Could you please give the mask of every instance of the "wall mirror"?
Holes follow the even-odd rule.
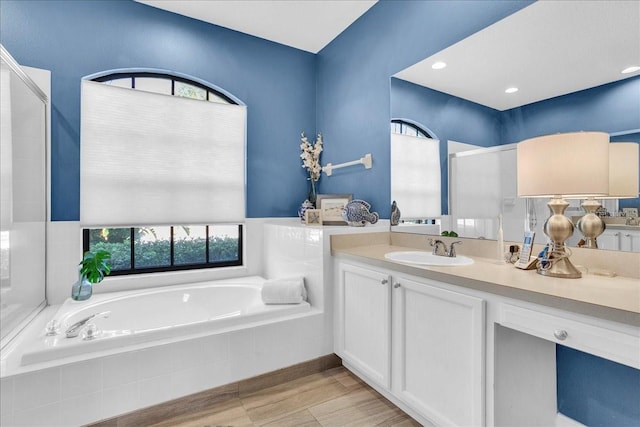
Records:
[[[599,131],[610,133],[612,142],[640,142],[640,69],[622,75],[621,70],[631,65],[640,65],[640,4],[633,2],[576,2],[537,2],[404,70],[391,77],[391,120],[406,120],[426,128],[440,143],[442,230],[457,230],[460,236],[495,239],[499,213],[504,216],[505,240],[520,241],[526,224],[536,225],[538,243],[547,239],[540,230],[549,213],[544,199],[520,199],[516,197],[515,164],[515,143],[525,139],[558,132]],[[640,251],[640,229],[625,243],[628,231],[612,224],[607,230],[612,236],[602,236],[602,248]],[[625,207],[640,207],[640,198],[605,202],[605,207],[612,212]],[[572,201],[566,215],[581,216],[580,201]],[[416,227],[398,226],[391,230],[416,232]],[[609,33],[594,32],[593,27],[611,28]],[[577,230],[569,244],[575,244],[580,237]],[[432,68],[438,62],[446,62],[446,67],[439,69]],[[512,94],[504,92],[512,87],[520,89]],[[426,227],[425,233],[433,235],[433,228]]]

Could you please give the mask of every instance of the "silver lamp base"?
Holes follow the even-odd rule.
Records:
[[[599,202],[593,199],[587,199],[582,204],[583,209],[585,210],[585,215],[577,222],[576,226],[584,237],[585,241],[584,247],[596,249],[598,247],[596,238],[603,233],[606,228],[604,221],[597,215],[595,213],[601,205]]]
[[[536,272],[542,275],[561,278],[581,278],[582,274],[569,260],[569,255],[566,251],[564,242],[573,234],[574,227],[572,222],[563,213],[569,205],[565,200],[557,196],[547,204],[552,214],[547,220],[544,225],[543,231],[548,236],[551,241],[551,247],[547,253],[547,257],[540,262]]]

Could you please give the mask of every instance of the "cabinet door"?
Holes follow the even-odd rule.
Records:
[[[601,235],[597,237],[597,242],[598,248],[602,249],[611,250],[620,250],[620,245],[621,241],[620,237],[621,235],[620,231],[616,230],[605,230]]]
[[[484,343],[485,327],[484,300],[431,285],[438,283],[423,279],[417,281],[397,276],[394,280],[393,334],[394,340],[393,388],[395,393],[408,404],[437,425],[484,426]]]
[[[347,264],[340,264],[339,270],[338,309],[338,328],[337,347],[338,355],[342,357],[344,361],[380,385],[389,388],[390,384],[390,329],[391,325],[390,312],[390,278],[388,274]]]
[[[620,250],[630,252],[640,252],[640,232],[636,231],[624,230],[619,231],[621,235],[620,242]]]

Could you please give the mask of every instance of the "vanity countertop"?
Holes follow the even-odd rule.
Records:
[[[640,225],[636,225],[618,224],[606,224],[606,229],[628,230],[640,230]]]
[[[512,264],[501,264],[494,260],[468,254],[459,248],[458,252],[473,259],[475,264],[463,266],[447,267],[413,265],[394,262],[386,259],[384,254],[394,251],[410,251],[420,247],[423,251],[425,246],[399,245],[381,241],[380,236],[374,241],[363,244],[362,238],[353,244],[346,243],[349,236],[341,236],[340,240],[334,242],[332,237],[332,254],[340,258],[354,260],[416,276],[523,300],[578,312],[602,318],[640,326],[640,279],[633,277],[608,277],[592,274],[585,274],[579,279],[564,279],[539,275],[535,270],[523,270],[515,268]]]

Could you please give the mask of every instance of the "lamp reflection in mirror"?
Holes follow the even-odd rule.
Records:
[[[581,273],[570,261],[564,242],[573,234],[573,224],[563,213],[569,205],[563,198],[585,198],[591,196],[606,196],[609,192],[609,135],[602,132],[574,132],[536,137],[517,143],[517,188],[519,197],[553,197],[547,205],[552,213],[545,223],[542,231],[549,237],[549,246],[546,256],[539,264],[538,273],[547,276],[565,278],[581,278]]]
[[[638,197],[639,163],[638,156],[639,152],[638,148],[638,144],[627,142],[609,144],[609,195],[601,198],[613,198],[617,199]],[[584,247],[591,248],[597,248],[597,237],[605,230],[606,226],[603,220],[595,213],[601,205],[594,197],[590,197],[581,204],[586,214],[575,224],[584,237],[585,243]]]

